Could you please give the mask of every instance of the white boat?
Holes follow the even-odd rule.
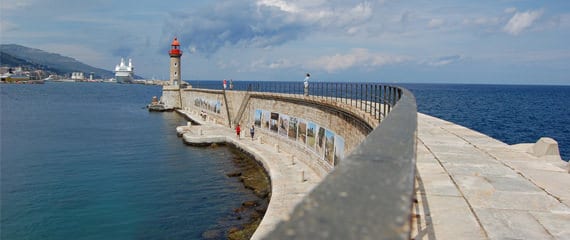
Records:
[[[122,57],[121,60],[120,64],[116,65],[115,70],[115,79],[117,83],[131,83],[133,82],[134,70],[134,66],[132,65],[132,61],[133,60],[129,59],[128,65],[127,65]]]

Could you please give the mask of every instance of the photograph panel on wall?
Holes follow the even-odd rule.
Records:
[[[334,166],[334,156],[335,134],[331,131],[327,129],[325,132],[325,160],[332,166]]]
[[[261,127],[261,124],[263,111],[259,109],[256,109],[254,113],[254,123],[256,127]]]
[[[316,150],[319,155],[319,156],[323,157],[324,155],[325,136],[325,128],[319,126],[318,129],[316,143]]]
[[[277,133],[278,131],[278,125],[279,117],[279,113],[271,112],[270,119],[270,130],[273,132]]]
[[[288,136],[290,139],[295,140],[297,139],[298,123],[298,119],[295,117],[290,117],[289,119],[289,123]]]
[[[315,149],[317,136],[318,126],[313,122],[309,122],[307,125],[307,146],[312,149]]]
[[[335,135],[334,146],[334,164],[337,165],[344,157],[344,144],[345,146],[344,138],[340,137],[342,136]]]
[[[215,100],[214,111],[214,112],[219,114],[221,111],[221,101],[217,100],[216,102]]]
[[[279,120],[278,125],[279,127],[278,134],[282,136],[287,137],[287,133],[289,124],[289,115],[279,114]]]
[[[270,123],[269,125],[271,118],[271,112],[267,111],[268,110],[263,110],[262,125],[263,128],[269,129]]]
[[[307,124],[306,120],[302,119],[297,119],[298,121],[298,136],[297,140],[302,143],[305,144],[306,144],[307,132]]]

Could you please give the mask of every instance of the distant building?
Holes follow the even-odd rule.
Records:
[[[71,76],[72,81],[73,80],[77,80],[81,81],[85,79],[84,74],[83,72],[73,72]]]

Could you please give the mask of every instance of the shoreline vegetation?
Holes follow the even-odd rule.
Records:
[[[268,206],[271,193],[270,181],[268,175],[263,167],[250,155],[230,145],[225,145],[231,149],[232,154],[231,163],[238,169],[232,172],[226,173],[226,177],[235,178],[242,183],[243,187],[247,189],[253,193],[255,197],[241,203],[240,207],[234,209],[229,219],[236,220],[241,220],[242,224],[236,225],[232,225],[222,231],[227,239],[235,240],[250,239],[253,235],[263,218]],[[222,233],[217,230],[207,230],[202,234],[202,238],[207,239],[220,239]],[[218,144],[213,144],[209,147],[218,147]]]

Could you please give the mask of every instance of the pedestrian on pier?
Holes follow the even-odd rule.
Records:
[[[309,95],[309,83],[310,73],[306,73],[306,78],[304,80],[304,95],[307,96]]]
[[[241,131],[240,124],[237,124],[236,128],[235,128],[238,140],[240,137],[240,133]]]
[[[253,142],[255,131],[254,125],[251,125],[250,132],[250,134]]]
[[[234,87],[233,80],[234,79],[230,79],[230,85],[229,86],[230,90],[233,90]]]
[[[226,79],[223,79],[223,89],[225,90],[227,86],[227,82]]]

